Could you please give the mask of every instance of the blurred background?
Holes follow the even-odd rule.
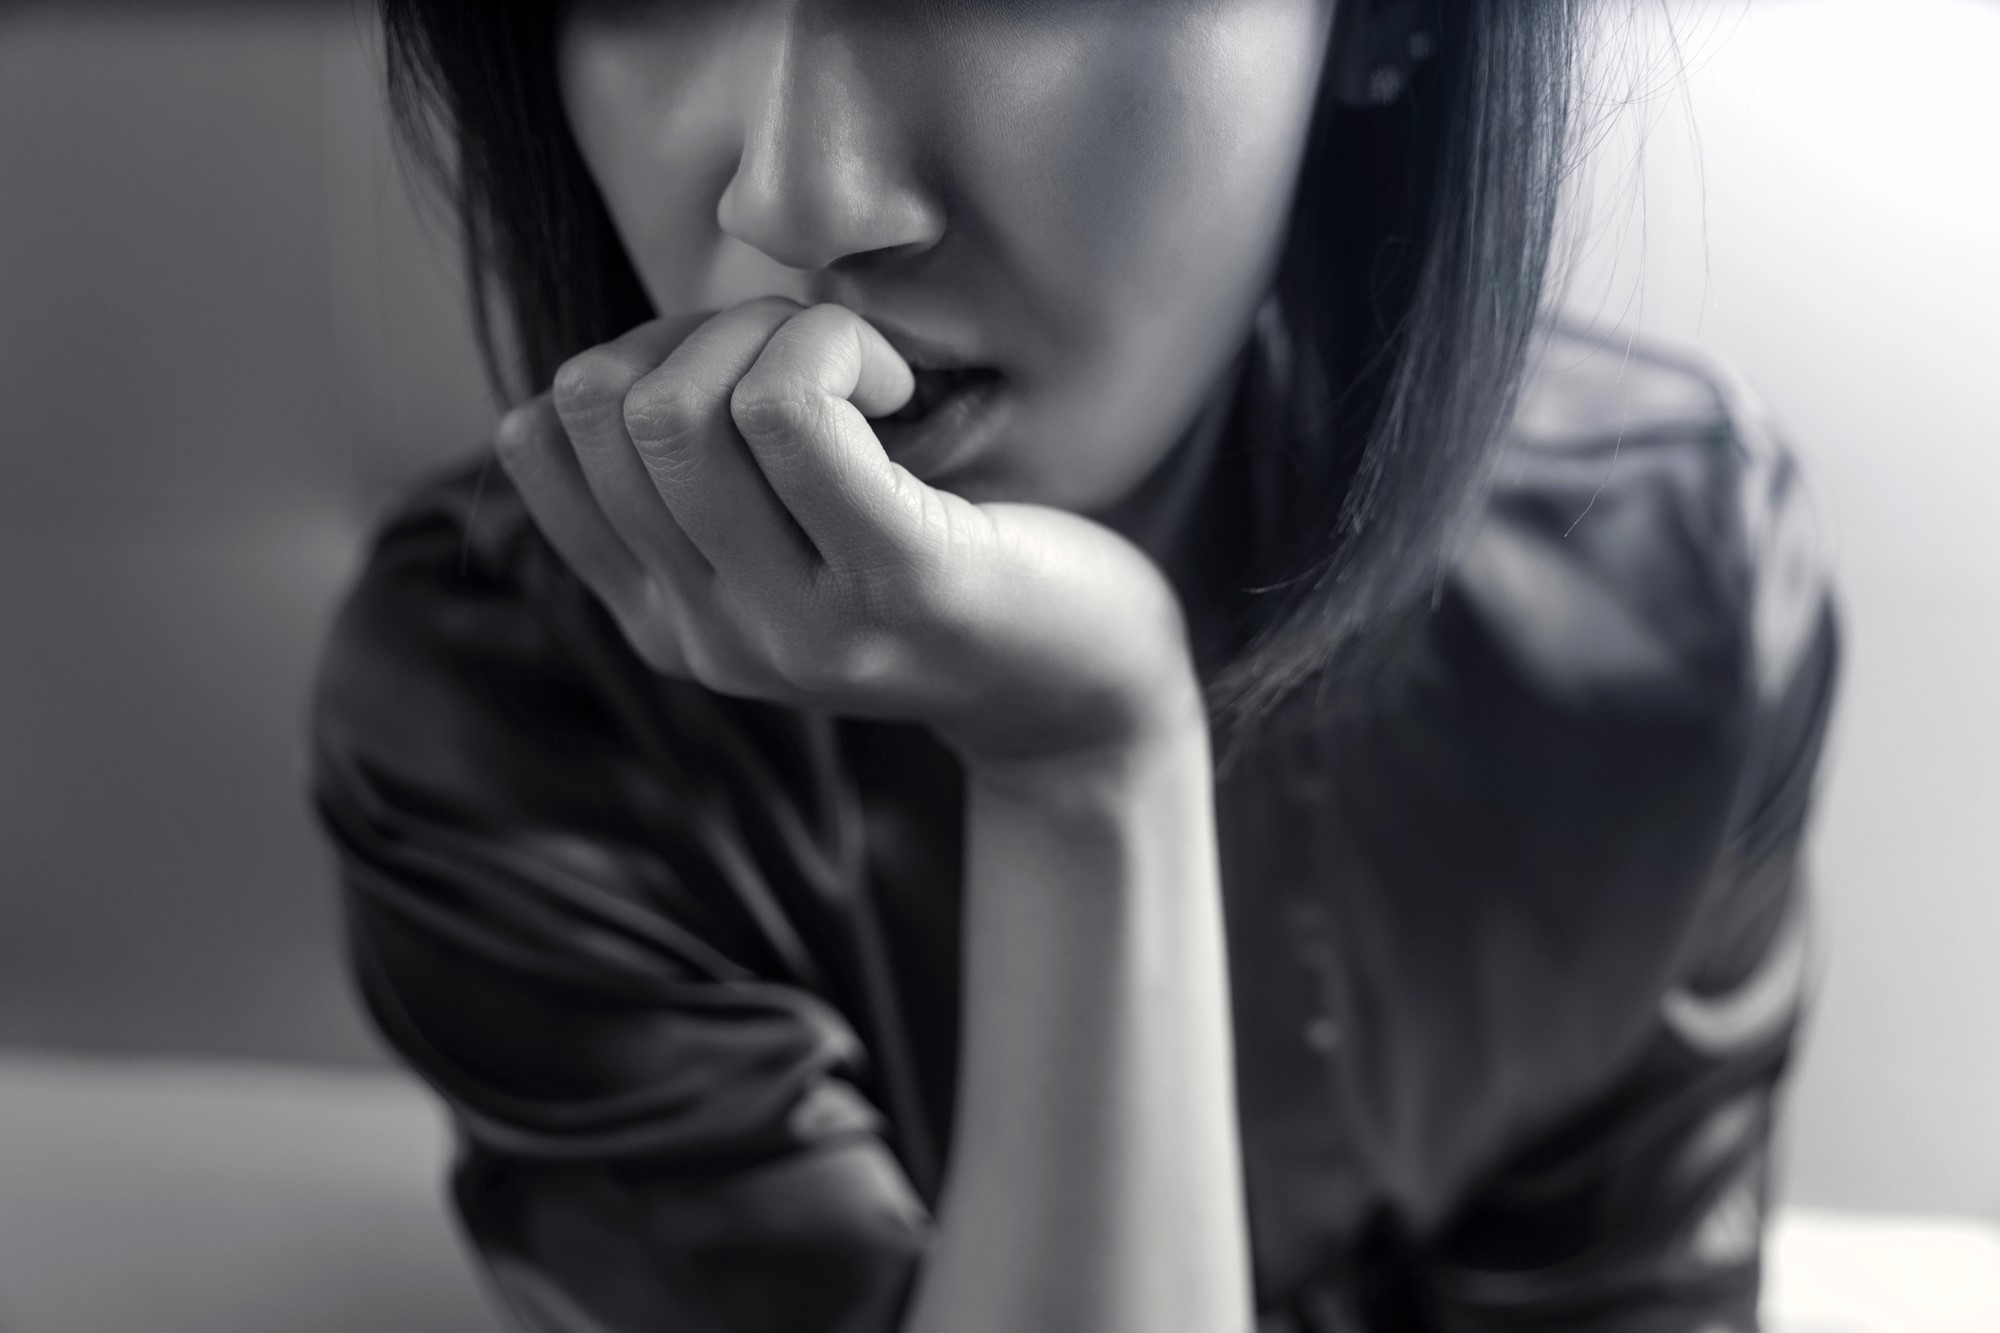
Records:
[[[373,518],[419,472],[481,447],[496,415],[475,365],[448,238],[407,194],[386,135],[371,12],[348,3],[118,4],[0,4],[0,462],[0,1329],[21,1333],[261,1329],[494,1329],[442,1207],[443,1127],[362,1024],[341,967],[331,868],[302,796],[305,692],[322,631]],[[1696,345],[1734,364],[1790,432],[1819,494],[1848,631],[1845,677],[1811,840],[1820,914],[1821,988],[1789,1101],[1771,1301],[1781,1331],[2000,1328],[2000,719],[2000,541],[1992,498],[2000,489],[2000,5],[1983,0],[1665,0],[1601,54],[1618,98],[1575,204],[1582,239],[1563,303],[1620,336]]]

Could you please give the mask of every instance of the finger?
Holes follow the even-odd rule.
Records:
[[[571,357],[557,372],[551,396],[588,487],[612,527],[642,564],[691,585],[713,578],[713,566],[681,528],[661,498],[625,427],[623,403],[632,386],[652,371],[713,312],[705,311],[644,322],[615,340]]]
[[[496,453],[539,530],[571,570],[608,605],[620,605],[641,586],[645,573],[638,559],[610,525],[588,487],[571,446],[546,394],[508,413],[499,424],[495,438]]]
[[[757,589],[796,588],[806,581],[819,562],[818,552],[773,489],[737,431],[729,410],[732,389],[756,362],[770,336],[801,308],[783,297],[745,302],[715,316],[683,341],[627,394],[624,410],[626,426],[658,496],[720,575]]]
[[[737,385],[731,400],[732,418],[776,493],[828,560],[873,558],[886,544],[900,547],[914,539],[923,522],[923,486],[887,455],[864,414],[890,411],[908,400],[914,384],[911,370],[882,334],[846,307],[828,303],[800,312],[770,337],[756,363]]]
[[[865,419],[891,414],[909,402],[915,390],[914,374],[907,362],[875,327],[843,307],[830,305],[819,308],[840,313],[814,317],[826,319],[830,329],[837,330],[850,323],[858,340],[854,388],[846,397]]]

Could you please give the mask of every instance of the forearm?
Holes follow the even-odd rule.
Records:
[[[1235,1103],[1229,1003],[1207,733],[1195,709],[1189,722],[1095,759],[969,771],[965,1018],[954,1152],[929,1257],[905,1324],[906,1333],[1247,1333],[1253,1318]]]

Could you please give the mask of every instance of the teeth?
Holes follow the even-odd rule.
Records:
[[[909,402],[886,419],[895,421],[914,420],[928,413],[939,401],[967,383],[991,376],[992,372],[977,368],[958,368],[947,370],[915,370],[914,375],[914,392]]]
[[[914,392],[907,403],[885,419],[893,421],[905,421],[914,420],[925,414],[933,404],[934,392],[923,376],[919,375],[916,379]]]

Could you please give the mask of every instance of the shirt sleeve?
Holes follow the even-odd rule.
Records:
[[[313,806],[336,854],[353,972],[379,1031],[447,1104],[459,1138],[452,1199],[497,1295],[526,1329],[565,1333],[673,1329],[704,1333],[878,1333],[895,1327],[924,1250],[930,1220],[895,1151],[894,1132],[869,1098],[869,1055],[840,1005],[838,877],[822,761],[776,713],[649,674],[623,647],[602,608],[570,579],[496,479],[466,509],[464,487],[433,489],[386,522],[324,648],[312,713]]]
[[[1762,1238],[1771,1193],[1770,1146],[1779,1084],[1788,1064],[1809,979],[1807,874],[1803,851],[1815,780],[1836,692],[1841,642],[1838,619],[1790,452],[1775,449],[1744,477],[1745,512],[1754,559],[1744,620],[1753,651],[1745,681],[1757,719],[1725,840],[1701,884],[1698,908],[1671,985],[1659,1001],[1649,1039],[1604,1089],[1513,1150],[1475,1186],[1428,1256],[1428,1283],[1439,1327],[1455,1332],[1748,1333],[1756,1329]]]

